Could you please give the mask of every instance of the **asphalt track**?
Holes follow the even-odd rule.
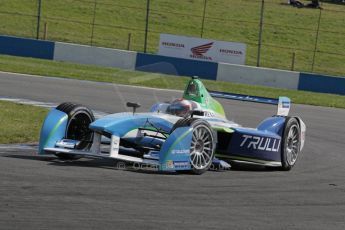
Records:
[[[212,171],[200,176],[167,174],[156,173],[151,171],[130,169],[124,170],[114,167],[115,163],[103,160],[85,159],[72,162],[59,161],[54,157],[37,156],[33,148],[0,146],[0,229],[183,229],[344,229],[345,223],[345,121],[345,110],[311,106],[294,105],[291,113],[301,116],[307,125],[307,135],[305,148],[293,170],[288,172],[266,170],[258,168],[217,172]],[[108,112],[119,112],[125,110],[124,101],[139,101],[142,105],[141,111],[147,110],[154,102],[170,100],[180,96],[181,92],[132,87],[81,81],[28,76],[0,73],[0,97],[5,96],[57,103],[65,101],[73,101],[89,105],[93,109]],[[254,126],[264,118],[275,113],[276,108],[266,105],[225,100],[221,100],[228,114],[236,121],[244,125]]]

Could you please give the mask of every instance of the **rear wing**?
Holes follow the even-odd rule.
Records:
[[[278,106],[277,115],[280,116],[288,116],[291,106],[291,100],[287,97],[280,97],[277,99],[265,97],[253,96],[241,94],[229,93],[214,91],[208,91],[211,96],[215,98],[219,98],[244,101],[259,103],[267,104],[276,105]]]

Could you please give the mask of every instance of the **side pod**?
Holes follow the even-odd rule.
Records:
[[[44,150],[44,148],[54,148],[57,141],[62,140],[65,135],[68,119],[68,115],[60,110],[54,109],[49,112],[49,113],[45,119],[41,129],[40,136],[38,153],[41,154],[47,154]]]
[[[227,150],[228,156],[225,156],[232,160],[239,161],[268,166],[281,166],[281,139],[284,129],[285,125],[286,117],[278,116],[274,116],[266,119],[260,123],[256,129],[239,127],[234,129],[235,131],[232,135],[230,144]]]

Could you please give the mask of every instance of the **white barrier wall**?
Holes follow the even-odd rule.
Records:
[[[294,89],[294,90],[298,89],[299,79],[300,72],[296,72],[280,70],[266,68],[262,68],[230,64],[218,63],[217,81],[222,81],[245,84],[266,86],[280,88]]]
[[[103,66],[110,67],[115,67],[124,69],[135,70],[136,57],[137,53],[132,51],[119,50],[115,49],[95,47],[65,43],[57,42],[55,44],[54,56],[54,60],[65,61],[73,62],[83,64],[90,64]]]

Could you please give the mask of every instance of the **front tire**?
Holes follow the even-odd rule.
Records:
[[[301,146],[300,137],[301,135],[300,126],[296,118],[288,117],[290,118],[287,118],[285,127],[282,140],[281,155],[281,157],[282,169],[286,171],[291,170],[291,169],[295,164],[297,160],[300,150],[300,144]]]
[[[174,130],[179,127],[191,126],[193,128],[192,133],[192,140],[190,150],[190,161],[192,169],[192,173],[199,175],[207,171],[210,167],[214,158],[216,142],[216,138],[214,133],[211,127],[207,121],[201,119],[193,118],[185,118],[187,119],[182,119],[177,122],[174,126],[172,130]]]
[[[68,139],[75,140],[79,141],[79,143],[76,147],[76,149],[81,150],[87,150],[91,147],[93,138],[93,132],[89,129],[89,125],[95,120],[94,116],[91,110],[86,107],[81,105],[68,102],[66,102],[59,105],[56,109],[60,110],[68,115],[68,120],[64,139]],[[64,153],[56,153],[55,155],[59,158],[65,160],[75,160],[80,158],[80,156],[72,154]]]

